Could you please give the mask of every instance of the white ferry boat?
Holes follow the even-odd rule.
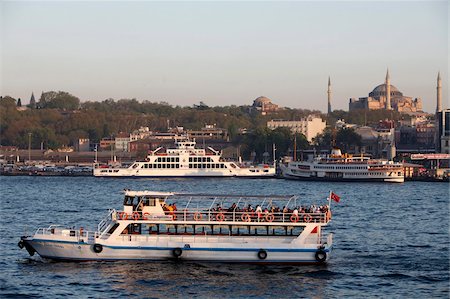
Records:
[[[313,161],[308,161],[290,162],[286,164],[280,164],[282,177],[289,179],[315,180],[332,181],[359,181],[382,182],[400,183],[404,182],[403,164],[385,160],[377,160],[362,156],[343,155],[339,149],[333,149],[331,155],[315,157]]]
[[[222,158],[219,152],[210,147],[207,150],[195,148],[195,141],[177,141],[174,148],[170,148],[163,152],[161,147],[150,153],[145,161],[137,161],[126,168],[118,168],[110,167],[106,168],[96,165],[93,172],[94,176],[101,177],[271,177],[275,176],[275,167],[265,164],[256,166],[246,167],[241,166],[234,162],[226,161]]]
[[[89,231],[82,229],[66,228],[56,225],[37,229],[33,236],[22,236],[18,246],[24,248],[33,256],[36,251],[43,259],[80,261],[139,260],[183,260],[213,262],[273,263],[324,263],[329,259],[332,248],[332,233],[325,235],[323,227],[329,223],[331,216],[330,205],[302,207],[297,205],[297,196],[268,196],[190,194],[127,190],[125,193],[123,211],[110,210],[105,219],[100,222],[96,231]]]

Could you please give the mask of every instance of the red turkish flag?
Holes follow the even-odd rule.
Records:
[[[335,202],[339,202],[340,200],[340,196],[339,196],[336,194],[332,192],[331,195],[331,199],[335,201]]]

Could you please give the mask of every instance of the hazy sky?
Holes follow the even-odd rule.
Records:
[[[209,105],[251,104],[256,97],[265,95],[278,105],[327,111],[327,79],[331,76],[333,95],[332,109],[348,109],[348,98],[366,96],[377,85],[383,83],[387,66],[390,71],[392,84],[406,95],[423,98],[425,111],[434,112],[436,105],[436,76],[440,69],[443,82],[444,107],[448,107],[448,73],[449,9],[447,1],[383,2],[159,2],[35,2],[0,1],[0,49],[1,63],[0,94],[23,98],[23,103],[28,103],[32,90],[38,98],[41,91],[58,90],[67,91],[79,97],[82,101],[127,98],[155,101],[166,101],[171,104],[187,106],[202,101]]]

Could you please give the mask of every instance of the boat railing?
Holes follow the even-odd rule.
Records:
[[[53,225],[47,228],[38,228],[35,233],[35,237],[44,236],[61,236],[76,239],[78,242],[95,243],[95,239],[99,238],[99,233],[94,231],[89,231],[82,229],[84,228],[76,229],[66,228],[59,226],[53,226]]]
[[[116,213],[115,209],[110,209],[108,214],[104,219],[100,221],[97,228],[98,232],[103,232],[108,226],[111,222],[115,221],[114,216],[115,218],[115,213]]]
[[[118,220],[153,220],[181,222],[185,222],[187,221],[223,223],[231,222],[252,223],[263,223],[267,224],[274,223],[328,223],[330,218],[328,213],[305,213],[299,212],[297,215],[292,212],[285,212],[263,213],[240,211],[214,211],[210,210],[204,211],[196,210],[184,210],[180,211],[175,211],[167,212],[163,215],[156,215],[145,213],[135,211],[131,216],[123,212],[117,212]]]

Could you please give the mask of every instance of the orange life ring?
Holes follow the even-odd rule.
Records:
[[[195,212],[194,215],[194,220],[198,221],[202,219],[202,214],[199,212]]]
[[[150,215],[150,213],[147,213],[147,212],[143,214],[142,219],[144,220],[148,220],[148,217],[146,217]]]
[[[332,214],[331,216],[331,212],[329,209],[327,212],[327,221],[331,220]]]
[[[219,221],[219,222],[224,220],[225,218],[224,214],[222,213],[220,213],[216,215],[216,220]]]
[[[120,212],[119,215],[119,219],[123,220],[127,220],[128,218],[128,214],[124,212]]]
[[[298,222],[299,218],[299,216],[294,214],[290,217],[290,221],[295,223]]]
[[[311,222],[312,218],[313,217],[309,214],[306,214],[303,219],[304,221],[304,222],[308,223]]]
[[[83,231],[84,231],[83,227],[80,227],[79,235],[82,236],[83,236]]]
[[[133,219],[135,220],[139,220],[140,218],[139,212],[134,212],[133,215]]]
[[[249,214],[248,213],[244,213],[243,215],[242,213],[241,220],[244,222],[251,222],[251,218]]]
[[[265,218],[267,222],[273,222],[275,218],[276,217],[272,214],[267,214]]]

